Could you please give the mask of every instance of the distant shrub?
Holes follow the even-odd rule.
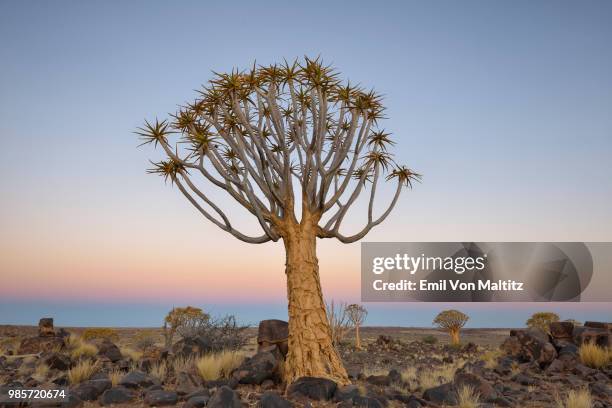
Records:
[[[437,337],[436,337],[433,335],[427,335],[422,338],[422,341],[427,344],[436,344],[438,341]]]
[[[582,344],[579,349],[579,353],[580,359],[582,363],[592,368],[601,368],[607,366],[611,362],[612,354],[610,350],[591,343]]]
[[[145,330],[137,333],[133,338],[134,343],[136,347],[143,351],[145,351],[152,347],[156,344],[156,339],[155,341],[156,336],[155,332],[151,330]]]
[[[174,337],[177,334],[182,337],[187,337],[193,335],[195,330],[201,326],[206,324],[210,319],[210,314],[204,313],[202,309],[190,306],[183,307],[173,308],[164,319],[163,327],[166,347],[170,347],[172,345]]]
[[[554,322],[558,322],[560,319],[558,315],[552,312],[537,312],[532,315],[526,322],[527,327],[532,328],[540,329],[546,333],[550,333],[550,324]]]
[[[105,339],[113,341],[118,341],[119,337],[117,330],[110,328],[89,328],[84,331],[81,337],[85,340],[101,339]]]
[[[73,367],[68,370],[68,377],[70,384],[77,384],[87,380],[95,373],[98,371],[99,365],[97,361],[93,362],[90,360],[81,360]]]
[[[244,359],[244,355],[239,352],[231,350],[226,350],[219,352],[210,354],[200,357],[196,362],[196,368],[202,379],[206,381],[216,380],[222,378],[228,378],[232,372],[234,370],[239,367]]]

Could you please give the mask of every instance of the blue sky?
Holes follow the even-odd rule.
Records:
[[[248,247],[231,239],[202,221],[177,192],[144,172],[150,152],[139,148],[132,132],[145,118],[162,117],[195,95],[194,90],[216,71],[312,55],[333,63],[345,77],[384,93],[389,118],[384,125],[397,137],[396,156],[424,175],[424,182],[404,197],[391,218],[366,238],[374,241],[612,241],[612,74],[612,3],[604,1],[519,1],[351,2],[253,3],[155,2],[4,1],[0,3],[0,179],[0,269],[1,287],[0,322],[28,323],[57,304],[57,318],[68,324],[86,321],[83,305],[90,302],[106,325],[132,325],[161,319],[159,311],[172,304],[229,305],[245,300],[226,287],[220,288],[206,279],[220,268],[239,282],[267,272],[277,259],[279,278],[267,281],[279,294],[267,302],[259,298],[247,312],[250,321],[284,310],[282,251],[277,247]],[[320,250],[322,281],[328,296],[358,301],[359,246],[324,242]],[[382,307],[372,323],[420,325],[430,314],[407,320],[402,312],[387,314]],[[163,289],[172,283],[189,287],[202,284],[202,297]],[[524,322],[526,313],[507,304],[505,311],[510,326]],[[106,314],[103,299],[107,299],[131,312]],[[496,315],[481,310],[481,325],[500,325]],[[227,262],[238,253],[252,260],[251,265]],[[609,303],[592,312],[610,320]]]

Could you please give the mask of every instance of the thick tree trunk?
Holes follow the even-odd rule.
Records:
[[[284,367],[284,377],[288,384],[303,376],[321,377],[330,379],[340,384],[348,384],[349,380],[345,369],[337,352],[332,343],[331,331],[326,313],[319,277],[318,260],[316,256],[316,235],[314,229],[301,225],[297,225],[283,237],[286,250],[286,266],[288,301],[289,325],[288,352]]]
[[[453,345],[457,345],[460,344],[460,334],[459,329],[455,328],[452,328],[450,329],[451,341]]]
[[[359,351],[361,348],[360,333],[359,328],[360,330],[359,324],[356,324],[355,328],[356,342],[356,347]]]

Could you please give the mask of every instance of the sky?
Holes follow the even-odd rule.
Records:
[[[49,313],[62,325],[148,326],[157,324],[171,305],[199,305],[220,313],[236,313],[245,321],[286,316],[286,290],[282,242],[254,246],[236,240],[202,218],[176,189],[145,173],[152,150],[140,148],[133,132],[145,119],[162,118],[196,95],[194,90],[211,78],[211,73],[310,55],[334,64],[344,77],[384,94],[388,118],[384,127],[395,135],[394,155],[423,175],[423,182],[404,194],[392,215],[365,238],[370,241],[612,241],[612,46],[612,3],[604,1],[512,1],[358,2],[233,2],[229,4],[190,1],[24,2],[3,0],[0,9],[0,323],[31,324]],[[359,244],[346,245],[325,239],[318,244],[321,277],[326,299],[359,301]],[[427,326],[443,304],[370,305],[369,324]],[[470,310],[474,327],[517,327],[540,305],[459,305]],[[568,318],[612,320],[611,303],[545,306]],[[359,218],[352,217],[346,228],[357,230]]]

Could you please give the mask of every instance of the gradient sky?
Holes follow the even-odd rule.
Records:
[[[245,314],[244,321],[286,316],[283,244],[248,245],[208,224],[174,188],[145,173],[152,150],[139,148],[132,132],[146,118],[162,117],[196,95],[194,91],[216,71],[318,54],[352,80],[384,93],[389,119],[384,127],[396,134],[396,156],[424,175],[424,181],[402,197],[393,215],[365,239],[369,241],[612,241],[612,3],[563,1],[371,2],[266,2],[264,7],[244,0],[225,5],[200,2],[155,2],[1,1],[0,9],[0,323],[33,323],[44,314],[53,314],[61,324],[150,325],[160,320],[168,306],[190,304]],[[359,246],[322,241],[319,250],[323,288],[328,299],[359,300]],[[427,325],[440,305],[393,305],[371,305],[370,324]],[[474,326],[515,326],[521,324],[535,305],[467,305],[475,316]],[[609,302],[567,309],[567,305],[547,305],[565,315],[612,320]],[[346,227],[357,229],[356,217]]]

